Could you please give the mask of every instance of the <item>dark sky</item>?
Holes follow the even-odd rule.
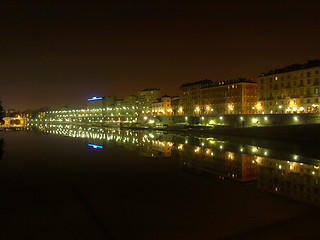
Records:
[[[75,107],[86,107],[86,98],[96,95],[114,95],[121,97],[133,94],[145,88],[160,88],[164,94],[178,95],[178,89],[181,84],[207,78],[213,80],[225,80],[238,77],[254,77],[263,72],[295,63],[302,63],[312,59],[320,58],[320,1],[296,1],[292,0],[282,1],[227,1],[91,1],[33,1],[7,1],[1,0],[0,6],[0,99],[4,107],[24,110],[28,108],[53,107],[68,105]]]

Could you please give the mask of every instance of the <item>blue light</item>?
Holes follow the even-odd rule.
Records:
[[[93,144],[88,144],[88,146],[93,147],[95,149],[101,149],[104,147],[99,145]]]
[[[88,99],[88,101],[102,100],[103,98],[102,97],[98,97],[94,96],[94,97]]]

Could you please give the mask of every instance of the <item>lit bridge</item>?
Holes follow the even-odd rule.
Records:
[[[3,119],[4,123],[1,125],[0,123],[0,127],[3,128],[19,127],[23,127],[26,126],[26,120],[25,118],[15,117],[6,117],[4,118]]]

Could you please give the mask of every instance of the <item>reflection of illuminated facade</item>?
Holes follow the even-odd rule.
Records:
[[[280,154],[272,150],[250,145],[238,144],[214,138],[208,138],[194,137],[172,134],[163,134],[159,132],[134,131],[115,129],[86,127],[75,125],[47,125],[38,126],[39,130],[43,132],[77,138],[84,138],[88,139],[88,146],[95,151],[101,151],[118,147],[124,148],[130,150],[138,151],[140,156],[156,158],[170,157],[176,153],[179,155],[182,169],[194,173],[207,173],[216,175],[222,178],[228,178],[244,182],[257,180],[258,187],[277,194],[319,206],[320,194],[320,169],[319,165],[312,165],[301,162],[317,162],[317,159],[308,159],[298,155],[290,153],[286,154],[282,152]],[[276,160],[277,156],[287,160]]]
[[[255,161],[255,156],[245,154],[237,153],[230,152],[221,150],[215,150],[208,148],[195,147],[187,145],[184,145],[182,151],[180,151],[180,156],[181,162],[183,167],[189,170],[196,172],[206,172],[234,179],[240,181],[249,181],[257,179],[257,165]]]
[[[301,201],[306,202],[317,205],[320,205],[320,175],[318,170],[320,166],[316,166],[307,164],[278,160],[274,159],[261,158],[261,161],[259,162],[258,175],[258,186],[263,189],[277,194],[295,199]]]
[[[171,155],[171,151],[173,144],[172,142],[160,141],[159,140],[155,141],[153,139],[152,144],[153,149],[159,152],[161,152],[163,157],[170,157]]]

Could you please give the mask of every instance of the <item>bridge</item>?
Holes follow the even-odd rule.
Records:
[[[0,122],[0,128],[8,128],[15,127],[13,128],[20,127],[25,127],[26,125],[26,118],[14,117],[7,117],[3,118],[4,123],[2,125]]]

